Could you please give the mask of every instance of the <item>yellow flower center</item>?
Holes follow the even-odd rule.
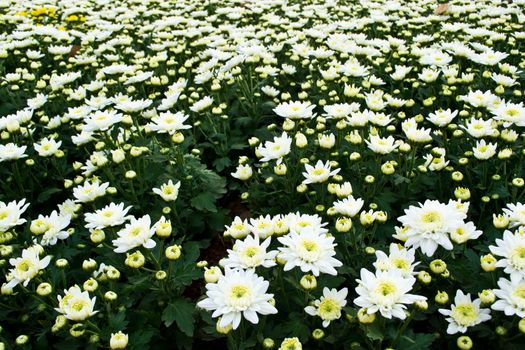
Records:
[[[513,267],[521,270],[524,266],[525,268],[525,246],[517,246],[512,252],[510,257],[510,261]]]
[[[431,212],[426,212],[422,217],[422,221],[425,223],[434,223],[441,220],[441,215],[436,211],[429,211]]]
[[[525,299],[525,286],[520,286],[522,287],[518,287],[514,292],[513,295],[521,299]]]
[[[387,296],[395,294],[397,290],[396,286],[393,283],[389,282],[383,282],[379,284],[376,289],[376,293],[386,297]]]
[[[451,316],[459,325],[466,326],[471,325],[474,321],[475,323],[478,313],[473,304],[459,304],[453,309]]]
[[[5,210],[0,210],[0,220],[3,220],[9,216],[9,210],[3,209]]]
[[[322,319],[327,320],[333,320],[339,317],[340,317],[340,312],[341,308],[338,302],[332,298],[325,298],[320,302],[319,307],[319,315]]]

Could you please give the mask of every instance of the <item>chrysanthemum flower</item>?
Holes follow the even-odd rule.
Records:
[[[360,284],[355,288],[359,296],[353,302],[358,306],[367,309],[367,314],[373,314],[379,311],[383,317],[388,318],[396,317],[402,319],[406,318],[405,310],[407,305],[419,301],[425,301],[426,297],[410,294],[408,294],[417,279],[411,276],[403,276],[400,271],[394,270],[386,272],[377,271],[375,274],[363,268],[360,273],[361,278],[356,281]]]
[[[260,266],[267,267],[276,266],[275,258],[278,253],[276,250],[268,251],[267,250],[271,242],[271,237],[269,237],[262,242],[260,242],[259,236],[253,236],[249,235],[243,240],[237,240],[232,249],[228,249],[228,257],[222,260],[222,264],[227,268],[235,268],[252,269]]]
[[[284,245],[279,248],[280,253],[278,257],[286,261],[283,271],[288,271],[295,267],[299,267],[302,272],[310,272],[318,277],[321,272],[333,275],[337,274],[335,267],[339,267],[343,264],[338,260],[333,257],[336,255],[335,248],[334,237],[330,237],[325,234],[321,234],[311,228],[307,228],[298,233],[293,231],[286,235],[277,239]]]
[[[117,253],[123,253],[140,246],[150,249],[156,246],[156,242],[150,238],[155,234],[155,226],[151,226],[151,220],[149,215],[146,215],[138,219],[132,217],[129,223],[125,227],[117,233],[119,237],[111,242],[116,248],[113,250]]]
[[[466,215],[450,204],[444,204],[434,200],[427,200],[419,207],[411,206],[405,210],[405,214],[397,219],[407,227],[405,234],[407,238],[405,245],[409,247],[413,246],[417,248],[421,248],[422,252],[428,256],[432,256],[440,245],[450,251],[453,247],[449,235],[453,231],[464,222]]]
[[[0,201],[0,232],[5,232],[11,228],[22,224],[26,222],[26,219],[22,219],[21,215],[25,212],[29,205],[29,203],[25,204],[25,199],[21,199],[18,203],[16,201],[12,201],[6,204]]]
[[[330,322],[340,318],[342,309],[347,303],[346,298],[348,293],[348,289],[344,288],[339,291],[335,289],[328,289],[326,286],[323,290],[323,296],[319,299],[314,301],[314,306],[308,306],[304,308],[305,312],[312,316],[318,316],[323,320],[322,324],[324,328],[329,326]]]
[[[305,164],[305,170],[307,171],[302,173],[305,178],[303,181],[304,184],[319,183],[327,181],[330,177],[335,175],[339,173],[340,169],[338,168],[331,171],[331,166],[329,161],[323,164],[322,160],[318,160],[315,166],[311,166],[310,164]]]
[[[64,291],[64,296],[58,296],[59,307],[54,309],[62,314],[68,319],[74,321],[82,321],[92,316],[99,311],[93,311],[96,300],[96,296],[90,299],[88,291],[81,291],[79,286],[76,285]]]
[[[14,267],[9,272],[7,276],[8,283],[7,283],[6,287],[12,289],[21,282],[23,286],[27,286],[30,280],[37,276],[39,272],[48,266],[51,260],[51,256],[47,256],[41,259],[39,256],[42,249],[42,247],[37,245],[27,248],[22,251],[21,257],[9,259],[9,263]]]
[[[520,317],[525,317],[525,279],[523,278],[511,277],[510,281],[504,278],[500,278],[497,283],[500,289],[494,289],[493,291],[498,299],[491,307],[494,310],[503,311],[508,316],[516,315]]]
[[[212,315],[215,318],[221,316],[219,323],[219,327],[226,327],[230,325],[235,329],[238,327],[243,317],[253,324],[257,324],[259,320],[258,314],[265,315],[274,314],[278,311],[270,302],[274,295],[266,293],[269,286],[269,282],[260,277],[252,270],[234,270],[226,268],[224,275],[220,276],[217,283],[209,283],[206,285],[207,293],[206,291],[207,298],[197,303],[197,306],[210,311],[214,311]]]
[[[437,311],[446,316],[450,316],[445,319],[449,322],[447,330],[447,334],[465,333],[468,327],[471,327],[491,319],[490,310],[481,308],[481,301],[479,298],[472,301],[470,293],[465,295],[461,290],[458,290],[455,297],[453,306],[452,304],[450,309],[440,309]]]
[[[124,203],[114,204],[116,203],[111,203],[99,210],[97,210],[93,213],[85,213],[85,219],[86,223],[85,227],[89,229],[102,229],[106,227],[117,226],[122,224],[128,219],[127,214],[131,207],[131,206],[124,208]]]
[[[503,239],[496,239],[496,245],[488,246],[492,254],[502,257],[496,264],[497,267],[503,267],[505,273],[509,274],[513,277],[518,278],[525,278],[525,235],[518,233],[513,233],[507,230],[503,233]]]

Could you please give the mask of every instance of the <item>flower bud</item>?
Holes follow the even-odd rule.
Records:
[[[45,296],[49,295],[52,291],[52,285],[46,282],[42,282],[44,283],[40,283],[37,288],[37,294],[41,296]]]
[[[518,327],[521,333],[525,333],[525,318],[523,318],[519,321],[518,326]]]
[[[68,266],[69,264],[67,260],[62,258],[60,259],[59,259],[55,261],[55,265],[60,268],[64,268]]]
[[[305,275],[301,278],[300,283],[301,287],[306,290],[312,290],[316,288],[317,286],[317,280],[315,276],[308,274],[306,275]]]
[[[83,270],[88,271],[93,271],[97,266],[97,262],[93,259],[88,259],[83,261],[82,266]]]
[[[17,337],[15,341],[17,345],[23,345],[28,343],[29,339],[30,338],[26,335],[21,335]]]
[[[98,244],[104,241],[105,239],[105,235],[104,231],[97,229],[94,229],[90,230],[90,238],[93,243]]]
[[[438,291],[435,297],[436,304],[437,303],[443,305],[447,303],[448,303],[449,299],[448,293],[447,293],[444,291]]]
[[[269,338],[265,338],[263,341],[263,345],[262,343],[264,349],[273,349],[275,345],[275,343],[273,339]]]
[[[145,258],[143,254],[139,251],[135,251],[134,253],[130,254],[128,254],[126,259],[125,260],[125,264],[129,267],[137,269],[141,267],[145,264]]]
[[[295,143],[298,148],[303,148],[307,146],[308,145],[308,141],[306,137],[303,133],[298,132],[295,136]]]
[[[167,247],[165,250],[165,255],[168,260],[176,260],[180,257],[181,253],[181,247],[178,245],[174,245]]]
[[[350,230],[352,227],[352,220],[349,218],[343,217],[336,219],[336,223],[335,227],[338,232],[344,233],[350,231]]]
[[[168,221],[160,222],[158,223],[156,229],[156,235],[161,238],[166,238],[170,236],[172,232],[172,228],[171,221],[167,220]]]
[[[490,272],[495,270],[496,268],[497,259],[491,254],[487,254],[480,257],[480,262],[482,269],[486,272]]]
[[[433,273],[440,274],[446,271],[447,265],[443,260],[439,259],[434,259],[430,264],[430,268]]]
[[[115,292],[111,291],[107,291],[104,295],[104,299],[108,301],[112,301],[116,300],[118,296]]]
[[[223,275],[221,269],[217,266],[213,266],[210,268],[205,267],[204,278],[205,276],[205,281],[208,283],[216,283],[221,276]]]
[[[468,336],[459,336],[457,340],[457,345],[459,349],[464,350],[468,350],[472,348],[473,347],[473,343],[470,337]]]
[[[113,349],[123,349],[127,347],[128,341],[128,335],[123,333],[120,330],[119,332],[111,334],[110,343],[110,348]]]
[[[484,305],[489,305],[495,302],[495,295],[493,291],[489,289],[486,289],[479,293],[478,294],[478,295],[481,301]]]
[[[97,290],[98,288],[98,282],[93,278],[89,278],[89,279],[85,281],[83,285],[83,289],[91,293]]]
[[[424,284],[428,285],[431,282],[432,278],[428,272],[424,271],[420,271],[417,275],[418,280]]]
[[[85,328],[83,324],[81,323],[76,323],[70,328],[70,332],[71,336],[75,337],[79,337],[83,335],[85,332]]]
[[[321,340],[325,335],[324,331],[321,329],[315,329],[312,333],[312,337],[316,340]]]
[[[368,314],[366,308],[363,308],[359,309],[357,316],[360,323],[365,324],[370,324],[374,322],[376,318],[376,317],[375,313]]]
[[[220,326],[220,324],[222,317],[219,317],[219,318],[216,324],[216,331],[220,334],[228,334],[232,329],[232,325],[231,323],[223,327]]]
[[[417,309],[421,311],[426,311],[428,308],[428,302],[425,300],[419,300],[414,303],[414,304]]]

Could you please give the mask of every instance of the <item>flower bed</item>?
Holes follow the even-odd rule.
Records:
[[[272,0],[243,1],[75,0],[0,0],[0,266],[4,276],[1,282],[0,348],[133,348],[326,349],[523,348],[525,344],[525,133],[524,79],[525,1],[452,1],[446,4],[428,0],[296,1]]]

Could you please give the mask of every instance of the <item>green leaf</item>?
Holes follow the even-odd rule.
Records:
[[[52,194],[57,193],[62,191],[61,189],[57,188],[50,188],[41,192],[37,198],[36,202],[39,203],[40,203],[44,202],[50,198]]]
[[[217,158],[213,163],[213,164],[216,170],[220,172],[232,164],[229,158],[227,157]]]
[[[419,334],[413,334],[402,336],[400,339],[398,347],[399,349],[410,350],[428,349],[431,345],[435,339],[435,336],[431,334],[417,333]]]
[[[132,332],[130,335],[130,349],[142,349],[146,348],[148,344],[149,344],[151,339],[157,332],[155,329],[150,326],[146,327],[141,327],[140,331],[136,332]]]
[[[183,298],[179,298],[169,303],[162,313],[162,320],[167,327],[171,326],[175,322],[180,330],[185,334],[189,336],[193,336],[194,328],[194,321],[193,317],[194,305],[190,302]]]
[[[375,322],[367,327],[366,330],[366,335],[369,339],[374,340],[383,340],[384,338],[384,336],[377,322]]]
[[[215,197],[209,192],[204,192],[191,199],[191,206],[198,210],[205,211],[215,212],[218,210],[217,209],[214,203],[215,201]]]
[[[127,320],[126,322],[126,314],[125,312],[121,312],[119,313],[114,315],[110,315],[109,320],[109,324],[113,331],[118,331],[123,329],[127,326],[128,322]]]

